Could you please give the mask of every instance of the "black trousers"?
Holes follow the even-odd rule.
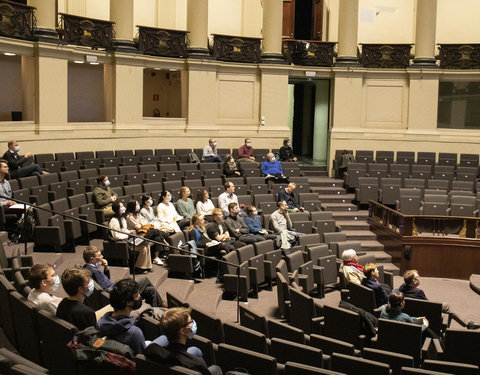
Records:
[[[162,307],[163,301],[161,297],[153,285],[148,278],[144,278],[137,281],[139,288],[139,293],[144,300],[153,307]]]

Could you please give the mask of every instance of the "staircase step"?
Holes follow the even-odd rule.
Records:
[[[201,283],[195,285],[195,287],[190,294],[187,301],[191,306],[200,308],[201,310],[209,313],[215,315],[218,306],[222,300],[223,290],[221,287],[221,284],[216,284],[216,278],[211,278],[209,279],[203,279]],[[205,299],[205,297],[208,293],[208,300]]]
[[[181,300],[186,301],[190,294],[194,290],[195,285],[193,280],[188,280],[173,278],[167,278],[162,284],[160,290],[162,298],[166,298],[166,291],[170,292]]]
[[[320,195],[344,195],[346,194],[346,190],[341,187],[334,187],[326,186],[328,187],[323,186],[319,187],[314,186],[310,186],[310,190],[313,192],[317,192]]]
[[[342,227],[342,232],[346,234],[348,240],[357,241],[355,240],[361,241],[365,240],[366,241],[373,241],[377,239],[377,235],[369,230],[344,230]]]
[[[324,203],[351,203],[352,199],[354,198],[354,194],[342,194],[338,195],[328,194],[319,194],[319,200]]]
[[[324,170],[307,170],[303,168],[300,168],[302,173],[305,175],[303,176],[324,176],[328,177],[328,171]]]
[[[340,179],[335,179],[327,177],[321,176],[309,176],[309,183],[311,186],[326,187],[342,187],[343,189],[344,181]]]
[[[367,222],[359,220],[336,220],[336,225],[339,225],[342,229],[342,231],[346,231],[353,230],[355,231],[359,230],[361,231],[370,229],[370,225]]]
[[[321,206],[323,210],[328,211],[344,211],[357,212],[359,208],[355,205],[350,203],[322,203]]]
[[[337,221],[338,220],[357,220],[365,222],[367,220],[368,216],[368,211],[362,210],[358,211],[333,211],[332,214],[333,218]]]
[[[399,267],[394,264],[390,263],[388,263],[378,262],[377,265],[383,265],[385,271],[390,272],[395,276],[398,276],[400,271]]]
[[[375,240],[361,240],[361,246],[363,251],[384,251],[384,245],[381,243]],[[390,258],[392,257],[390,256],[389,256]]]
[[[365,251],[366,253],[366,255],[370,255],[375,257],[375,263],[387,263],[387,264],[391,262],[391,256],[385,252],[381,251]]]

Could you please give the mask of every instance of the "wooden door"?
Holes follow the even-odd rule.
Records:
[[[294,38],[295,13],[295,0],[283,0],[283,17],[282,38]]]
[[[323,32],[323,16],[324,4],[324,0],[312,0],[312,32],[311,34],[312,40],[322,40]]]

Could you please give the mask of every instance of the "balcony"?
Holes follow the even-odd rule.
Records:
[[[8,1],[0,0],[0,36],[19,39],[29,40],[33,40],[36,22],[34,14],[34,7],[24,5]]]
[[[440,68],[445,69],[480,69],[480,44],[440,44],[439,52]]]
[[[213,34],[213,57],[217,60],[233,62],[250,63],[257,63],[261,62],[261,38],[255,38],[232,36],[227,35]]]
[[[288,62],[296,65],[309,66],[320,66],[329,67],[333,66],[335,53],[334,48],[336,43],[332,42],[309,41],[303,40],[285,39],[283,42],[283,54]]]
[[[114,36],[113,23],[114,22],[89,18],[60,13],[61,17],[62,28],[59,32],[60,39],[67,44],[72,44],[90,47],[93,49],[98,49],[113,50],[113,40]]]
[[[186,57],[187,33],[186,31],[172,30],[141,26],[137,26],[139,30],[138,45],[139,51],[148,55],[172,57]]]
[[[378,68],[401,69],[408,68],[410,64],[410,58],[411,44],[361,44],[362,51],[359,55],[360,64],[367,68]]]

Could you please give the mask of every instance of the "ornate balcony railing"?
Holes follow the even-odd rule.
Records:
[[[138,45],[138,49],[145,54],[151,55],[173,57],[186,57],[187,33],[186,31],[172,30],[141,26],[137,26],[139,30]]]
[[[8,1],[0,0],[0,35],[13,38],[29,40],[33,40],[34,34],[34,29],[36,22],[34,15],[34,7]]]
[[[480,44],[440,44],[439,52],[440,68],[447,69],[480,69]]]
[[[261,38],[255,38],[232,36],[227,35],[213,34],[213,57],[218,60],[225,61],[251,63],[259,63],[261,60]]]
[[[107,50],[112,50],[114,34],[113,26],[114,22],[103,20],[94,19],[72,15],[60,13],[63,28],[59,33],[61,39],[68,44],[73,44],[90,47],[94,49],[103,48]]]
[[[303,40],[285,39],[283,42],[283,54],[288,62],[296,65],[313,66],[326,66],[328,67],[333,66],[334,60],[334,48],[336,43],[332,42],[309,41]]]
[[[411,44],[362,44],[362,52],[359,58],[361,64],[367,68],[407,68],[410,64],[410,58]]]

